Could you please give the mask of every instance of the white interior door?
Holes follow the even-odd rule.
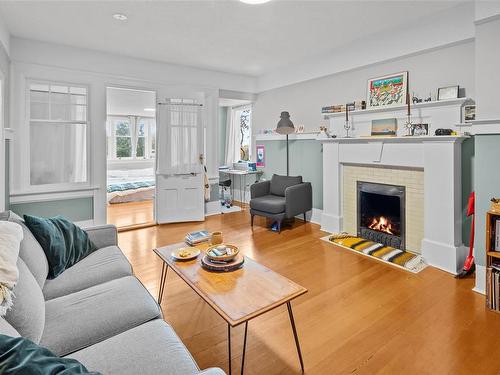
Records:
[[[158,223],[167,223],[204,220],[204,191],[201,156],[203,147],[202,107],[191,99],[170,99],[157,105],[157,165],[156,188],[156,219]]]

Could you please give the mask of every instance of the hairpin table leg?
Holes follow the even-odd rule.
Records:
[[[242,356],[241,371],[241,375],[243,375],[244,371],[245,357],[246,349],[247,335],[248,325],[248,321],[245,322],[244,336],[243,351]]]
[[[302,372],[304,372],[304,366],[298,336],[295,325],[291,304],[288,300],[287,305],[288,311],[291,323],[295,341],[298,354]]]
[[[231,327],[229,323],[228,322],[227,328],[228,326],[228,332],[227,330],[228,336],[228,346],[229,364],[229,375],[233,374],[232,373],[231,362],[232,357],[231,352]]]
[[[163,298],[164,290],[166,282],[168,267],[168,266],[166,262],[163,262],[161,275],[160,280],[159,291],[158,300],[158,304],[161,304]]]

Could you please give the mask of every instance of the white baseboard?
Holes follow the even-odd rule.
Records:
[[[205,216],[207,216],[216,215],[221,213],[221,205],[219,200],[216,201],[208,202],[205,203]]]
[[[422,241],[422,255],[426,263],[434,267],[455,275],[462,269],[462,268],[469,249],[464,246],[455,246],[444,243],[431,240],[424,238]]]
[[[322,212],[320,224],[321,224],[321,229],[326,232],[331,233],[337,233],[342,231],[343,225],[343,217]]]
[[[486,293],[486,289],[485,291],[486,285],[486,266],[476,265],[475,276],[475,286],[472,290],[476,292],[485,295]]]
[[[306,214],[306,220],[315,224],[321,225],[322,219],[322,210],[320,209],[314,208]],[[303,216],[304,215],[300,214],[295,217],[297,218],[303,220]]]

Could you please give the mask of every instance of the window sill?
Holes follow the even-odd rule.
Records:
[[[101,188],[98,186],[94,186],[85,185],[81,186],[62,187],[62,186],[52,188],[40,189],[28,189],[20,191],[14,191],[10,192],[10,197],[19,197],[29,195],[39,195],[59,193],[78,192],[89,191],[93,191]]]

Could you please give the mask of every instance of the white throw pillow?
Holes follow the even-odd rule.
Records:
[[[20,244],[23,238],[23,232],[22,228],[19,224],[7,221],[0,221],[0,316],[4,316],[8,310],[12,305],[13,292],[12,291],[18,280],[18,274],[17,262],[19,254]]]

